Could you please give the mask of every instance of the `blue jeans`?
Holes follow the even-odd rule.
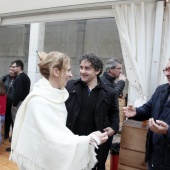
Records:
[[[0,143],[2,143],[3,136],[2,131],[2,126],[4,125],[5,119],[5,115],[0,115]]]

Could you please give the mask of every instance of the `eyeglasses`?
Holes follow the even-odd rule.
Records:
[[[113,68],[116,69],[121,70],[123,68]]]
[[[166,68],[162,71],[165,72],[163,73],[170,72],[170,67]]]
[[[14,68],[19,66],[10,66],[10,68]]]

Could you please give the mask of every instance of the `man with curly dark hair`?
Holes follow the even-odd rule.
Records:
[[[107,132],[107,136],[111,136],[118,132],[119,126],[119,113],[117,95],[115,91],[108,86],[104,84],[101,80],[99,76],[101,75],[103,68],[103,63],[98,57],[93,54],[85,54],[80,61],[80,79],[76,80],[72,80],[68,82],[66,87],[69,93],[69,97],[67,101],[66,100],[66,105],[68,113],[67,122],[67,126],[74,134],[81,135],[88,135],[92,132],[98,130],[102,132]],[[105,170],[105,164],[107,156],[106,144],[102,144],[97,151],[98,163],[94,169],[101,170]]]

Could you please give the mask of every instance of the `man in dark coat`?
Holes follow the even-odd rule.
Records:
[[[29,77],[23,72],[24,66],[23,62],[20,60],[16,60],[11,63],[11,65],[12,71],[17,75],[13,84],[12,93],[12,104],[11,111],[12,115],[13,123],[15,123],[15,118],[18,110],[21,104],[26,97],[29,93],[30,89],[30,82],[31,84]],[[10,147],[6,149],[7,152],[11,151],[11,147]]]
[[[81,78],[78,80],[72,80],[68,82],[66,87],[69,93],[69,97],[66,102],[66,106],[68,113],[67,122],[67,126],[74,134],[83,135],[88,135],[92,132],[98,130],[102,132],[107,132],[108,136],[111,136],[118,132],[119,126],[119,116],[118,101],[117,97],[116,92],[111,89],[111,88],[107,86],[100,80],[99,75],[101,74],[103,67],[103,63],[99,58],[92,54],[88,54],[83,56],[83,57],[80,61],[80,74]],[[101,170],[105,170],[105,164],[107,157],[106,148],[106,144],[102,144],[97,151],[98,165],[93,169]]]
[[[113,58],[109,60],[106,63],[105,67],[105,71],[103,75],[101,76],[101,80],[106,84],[114,89],[115,89],[116,92],[119,97],[122,93],[125,86],[126,77],[122,74],[122,63],[118,60]],[[119,80],[116,84],[115,81],[118,77],[119,79]]]
[[[170,170],[170,127],[169,129],[170,123],[170,59],[169,61],[166,66],[166,67],[163,71],[167,78],[168,82],[168,83],[158,86],[155,92],[151,98],[147,103],[142,106],[138,108],[134,108],[133,106],[124,107],[123,110],[126,116],[129,118],[140,121],[148,120],[149,118],[149,128],[147,136],[145,161],[149,162],[148,163],[148,169],[151,170]]]
[[[6,111],[5,118],[5,132],[4,139],[10,138],[9,137],[9,133],[11,124],[13,127],[12,115],[11,115],[12,99],[12,93],[13,83],[16,76],[16,75],[13,71],[11,67],[10,66],[9,73],[10,74],[5,75],[0,78],[4,83],[4,86],[7,97]]]
[[[101,81],[102,79],[103,83],[110,87],[115,91],[116,91],[116,92],[118,96],[122,95],[123,90],[125,86],[125,83],[126,79],[125,75],[122,74],[122,64],[119,60],[112,58],[113,59],[109,59],[106,63],[105,67],[105,71],[103,75],[101,77]],[[113,139],[113,136],[110,136],[108,140],[106,145],[107,145],[107,152],[108,154],[111,147]],[[115,81],[118,77],[119,79],[119,80],[116,85]]]
[[[14,123],[16,115],[17,111],[19,108],[21,104],[26,97],[29,93],[30,89],[30,78],[23,72],[24,66],[23,62],[20,60],[16,60],[14,61],[13,61],[11,66],[13,71],[14,71],[15,75],[16,73],[17,75],[14,82],[12,92],[12,109],[11,109],[13,121]]]

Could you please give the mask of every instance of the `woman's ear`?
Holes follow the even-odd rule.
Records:
[[[55,67],[53,70],[53,75],[57,77],[59,77],[59,72],[58,68]]]

